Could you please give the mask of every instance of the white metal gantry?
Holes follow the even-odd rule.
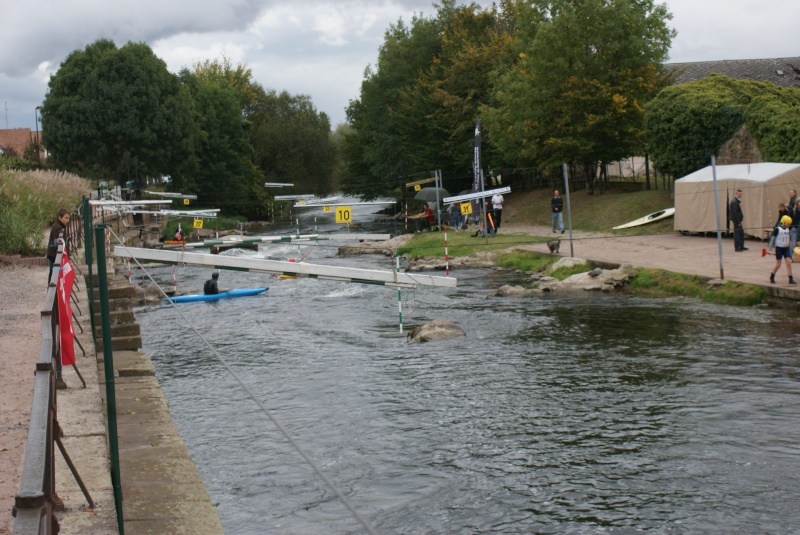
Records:
[[[452,277],[442,277],[415,273],[411,274],[394,271],[368,270],[368,269],[310,264],[303,262],[294,262],[193,253],[181,251],[172,251],[122,246],[116,246],[112,252],[113,256],[124,258],[133,258],[171,264],[183,264],[222,269],[226,269],[313,278],[327,280],[399,287],[434,286],[441,287],[457,287],[457,279]]]

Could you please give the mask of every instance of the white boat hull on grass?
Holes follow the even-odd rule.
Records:
[[[638,219],[625,224],[613,227],[614,230],[624,229],[644,225],[668,218],[673,217],[675,212],[675,208],[668,208],[653,213]]]

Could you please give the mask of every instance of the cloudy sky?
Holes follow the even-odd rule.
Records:
[[[224,54],[236,63],[245,63],[252,69],[255,80],[268,89],[310,95],[316,108],[328,114],[334,127],[345,120],[344,109],[351,99],[357,98],[365,67],[374,63],[386,29],[401,18],[408,22],[414,13],[433,14],[432,0],[217,0],[211,3],[182,0],[36,0],[6,3],[0,13],[0,128],[35,128],[35,108],[43,102],[49,77],[72,50],[81,49],[100,38],[110,38],[120,47],[129,41],[147,42],[173,73],[202,60],[219,58]],[[800,18],[800,0],[665,0],[674,17],[671,24],[679,32],[670,54],[673,62],[800,56],[796,25]],[[478,0],[479,5],[489,5],[492,0]]]

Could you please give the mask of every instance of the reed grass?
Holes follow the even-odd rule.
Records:
[[[0,169],[0,253],[27,255],[44,254],[46,235],[46,229],[53,223],[57,209],[66,208],[72,212],[78,208],[84,195],[91,191],[91,182],[70,173],[40,170],[22,171]]]

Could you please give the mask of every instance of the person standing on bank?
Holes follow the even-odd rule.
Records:
[[[770,282],[775,285],[775,276],[781,265],[781,258],[785,263],[789,278],[789,285],[796,285],[792,275],[792,248],[790,245],[790,231],[788,227],[792,224],[792,218],[788,216],[783,216],[780,221],[780,225],[773,230],[773,235],[775,239],[775,253],[776,263],[770,275]]]
[[[737,188],[734,199],[730,202],[729,213],[729,220],[733,223],[734,229],[733,233],[735,252],[739,252],[749,250],[744,245],[743,214],[741,204],[742,190]]]
[[[452,202],[448,208],[448,212],[450,221],[450,225],[458,232],[462,226],[460,206],[460,203],[456,202]]]
[[[778,215],[777,220],[774,225],[773,230],[780,225],[781,221],[783,217],[788,215],[792,217],[789,213],[784,203],[779,203],[778,208]],[[775,244],[775,236],[770,232],[770,237],[768,245],[768,249],[771,253],[773,251]]]
[[[215,295],[220,293],[218,286],[219,271],[214,271],[212,274],[212,279],[208,280],[204,283],[204,295]]]
[[[793,248],[797,241],[798,225],[800,222],[800,215],[797,211],[797,205],[798,199],[796,190],[792,189],[789,190],[790,198],[788,203],[786,206],[788,214],[792,219],[792,223],[789,228],[790,230],[790,242]]]
[[[557,223],[562,234],[564,233],[563,214],[563,200],[560,196],[558,190],[554,190],[554,195],[551,200],[552,222],[552,230],[554,234],[556,230]]]
[[[49,284],[58,251],[58,246],[57,239],[63,236],[66,241],[66,227],[70,220],[70,212],[66,209],[62,208],[58,210],[56,220],[51,228],[48,240],[48,246],[46,255],[49,262],[50,270],[48,276],[48,284]]]
[[[794,229],[793,239],[791,246],[793,247],[797,245],[797,241],[800,240],[800,232],[798,232],[798,225],[800,222],[800,199],[796,199],[796,204],[793,212],[797,218],[793,217],[793,225],[790,229],[790,236],[793,229]],[[791,216],[791,212],[787,209],[787,213]],[[798,224],[795,224],[796,221]]]
[[[504,198],[501,194],[497,193],[491,197],[491,202],[493,206],[492,215],[493,213],[494,227],[495,231],[499,230],[501,223]]]

